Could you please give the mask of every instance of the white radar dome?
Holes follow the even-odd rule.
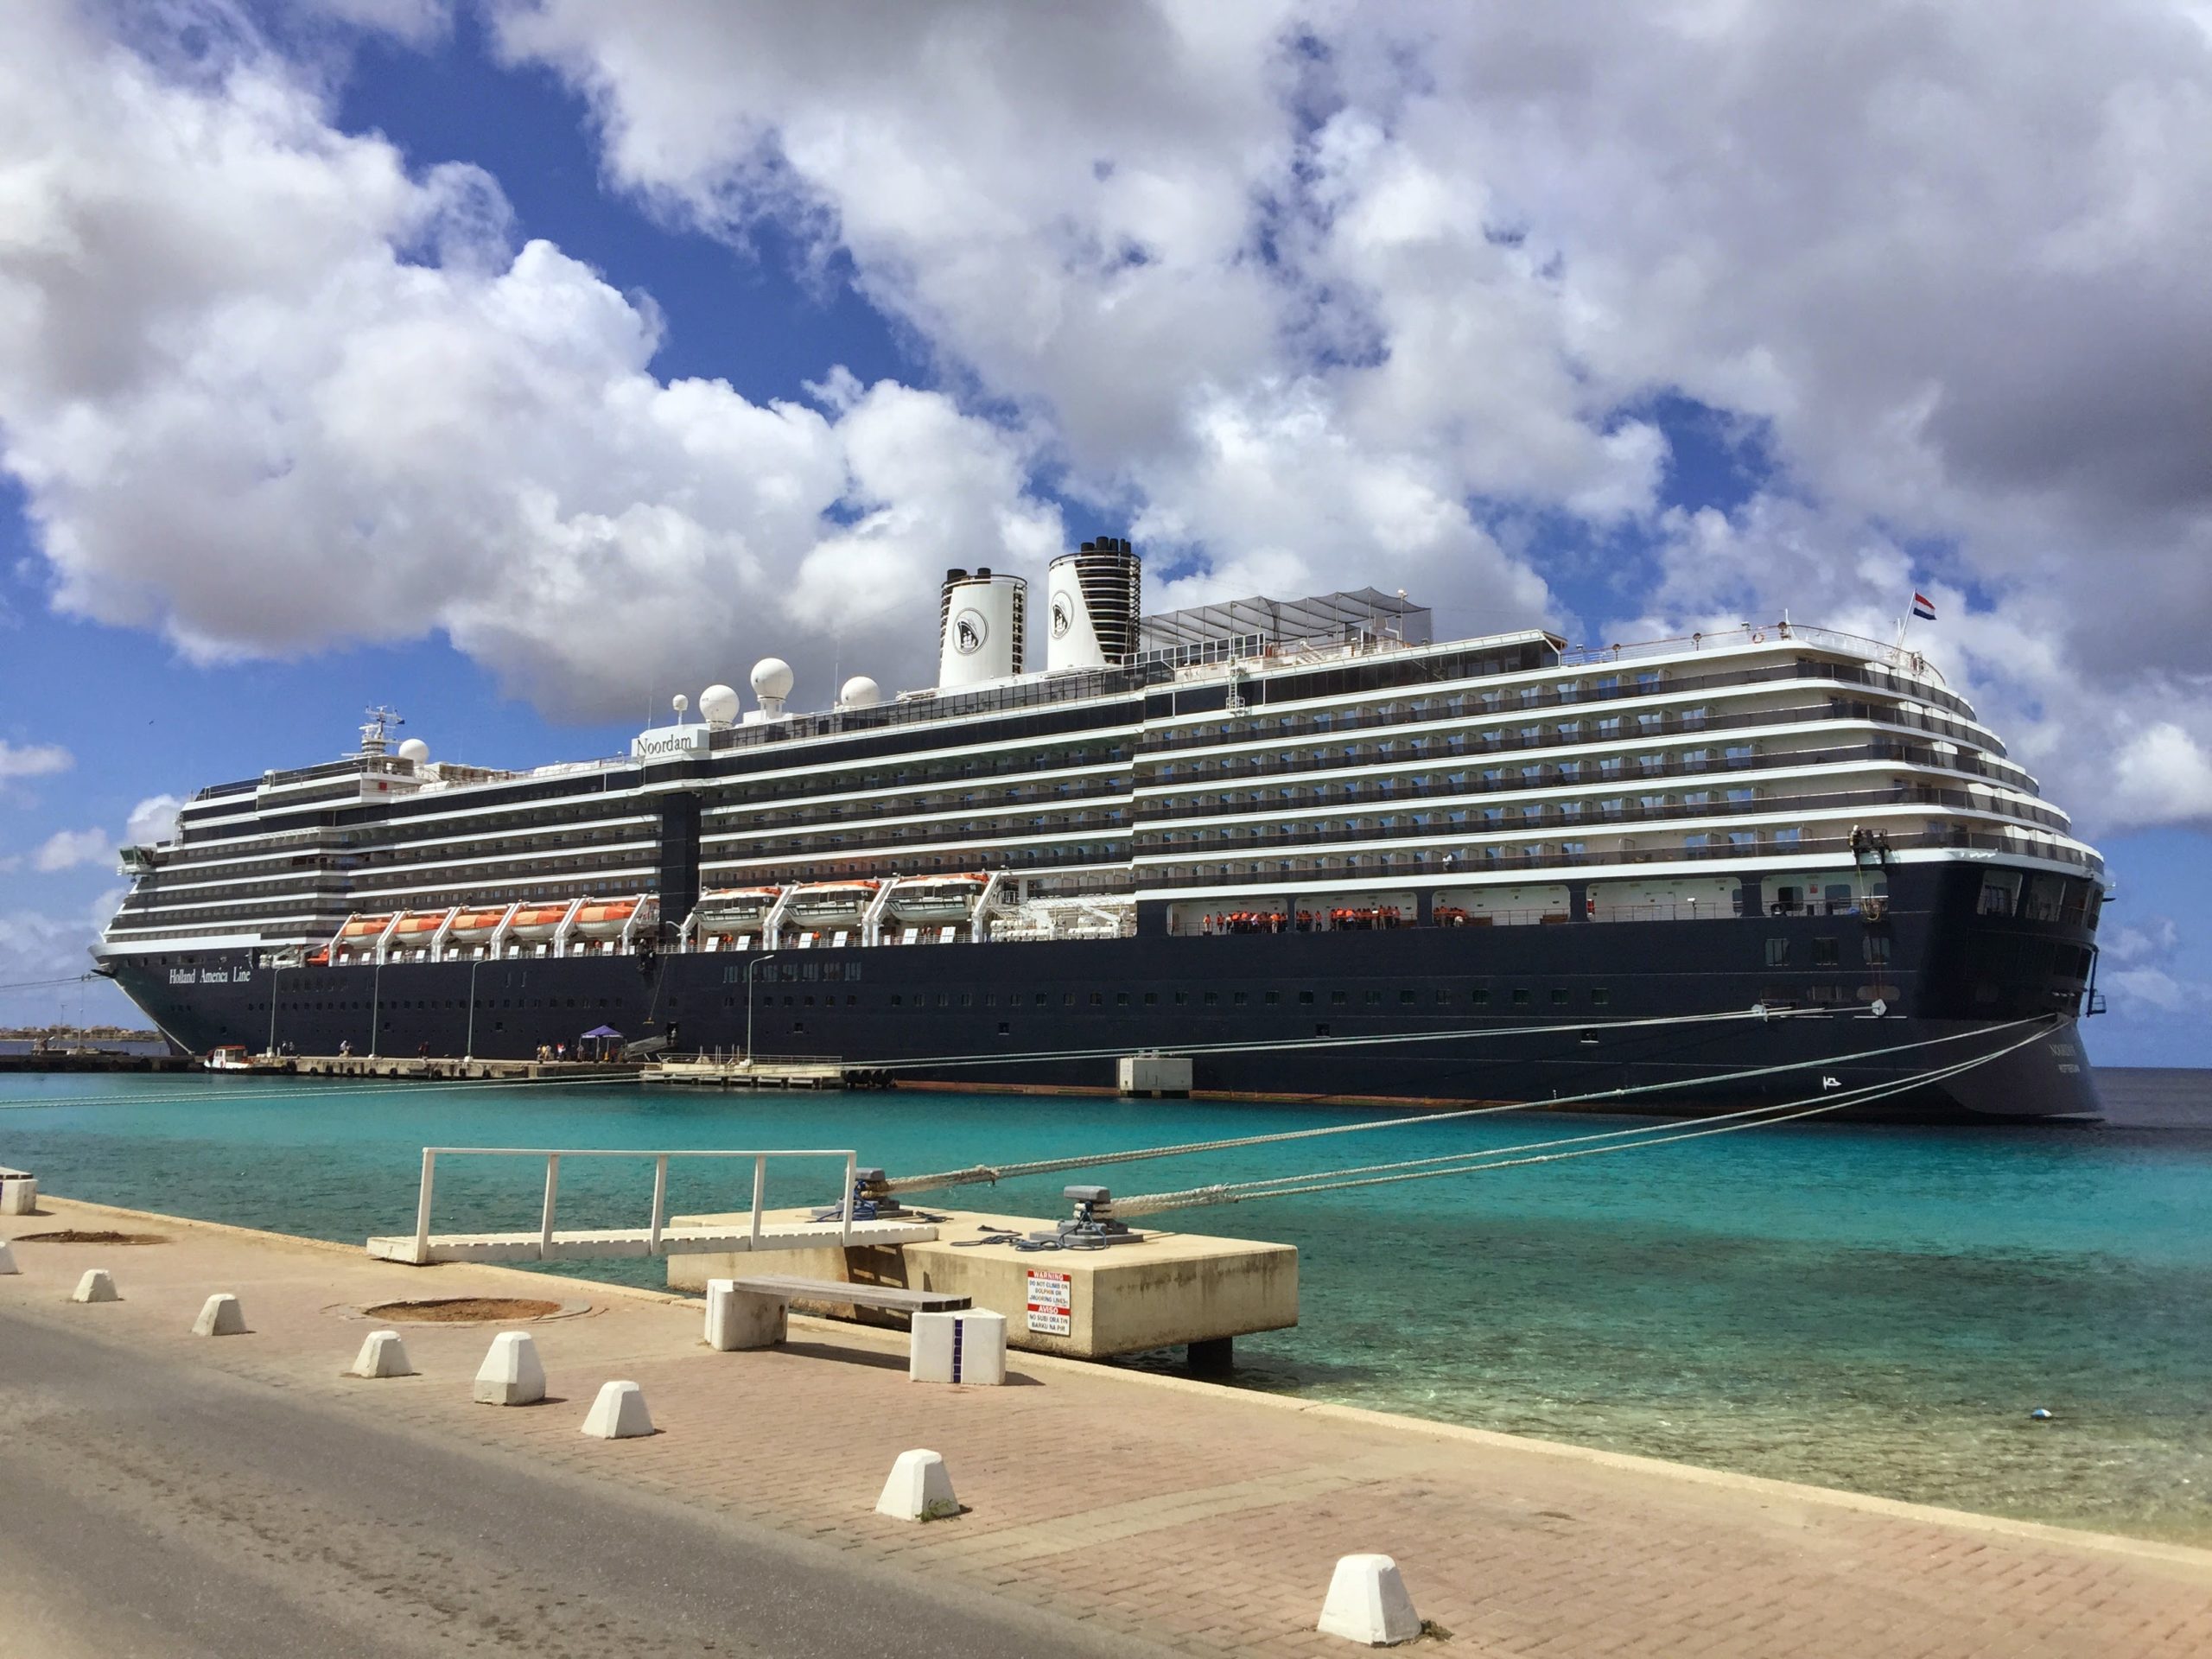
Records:
[[[404,740],[398,747],[397,752],[399,758],[418,765],[426,762],[429,759],[430,751],[427,742],[418,738]]]
[[[847,680],[841,688],[838,699],[839,706],[847,709],[864,709],[877,706],[881,701],[880,689],[876,680],[866,676],[857,676]]]
[[[705,689],[698,701],[699,712],[706,721],[715,725],[728,725],[737,721],[741,707],[740,695],[728,684],[715,683]]]
[[[679,715],[683,715],[688,709],[690,705],[688,696],[679,693],[671,697],[671,709]]]
[[[788,696],[794,683],[793,672],[789,664],[782,659],[772,657],[757,662],[750,672],[749,682],[755,695],[765,702],[772,699],[779,701]]]

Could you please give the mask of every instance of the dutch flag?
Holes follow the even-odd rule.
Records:
[[[1936,620],[1936,613],[1932,602],[1925,595],[1916,591],[1912,599],[1912,615],[1916,618],[1929,620]]]

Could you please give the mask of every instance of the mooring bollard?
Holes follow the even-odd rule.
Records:
[[[545,1378],[532,1338],[528,1333],[510,1332],[497,1335],[474,1379],[474,1397],[477,1402],[504,1406],[518,1406],[537,1402],[544,1397]]]
[[[1337,1562],[1317,1628],[1321,1631],[1369,1646],[1396,1645],[1419,1637],[1422,1628],[1394,1559],[1387,1554],[1368,1554],[1344,1556]]]
[[[602,1385],[580,1432],[588,1436],[607,1440],[653,1435],[655,1432],[639,1384],[632,1381],[609,1381]]]
[[[415,1375],[398,1332],[388,1330],[369,1332],[348,1375],[365,1378],[385,1378]]]
[[[16,1274],[20,1271],[15,1261],[9,1241],[0,1240],[0,1275]]]
[[[898,1457],[876,1506],[876,1512],[897,1519],[918,1522],[955,1516],[960,1510],[944,1459],[933,1450],[918,1449],[904,1452]]]
[[[82,1276],[72,1297],[72,1300],[78,1303],[112,1302],[122,1299],[108,1270],[99,1268],[87,1268]]]
[[[1007,1324],[1004,1315],[984,1309],[945,1313],[917,1313],[911,1317],[910,1380],[971,1385],[998,1385],[1005,1382]]]
[[[193,1326],[193,1335],[202,1337],[215,1337],[246,1333],[246,1328],[240,1304],[235,1294],[220,1293],[209,1296]]]

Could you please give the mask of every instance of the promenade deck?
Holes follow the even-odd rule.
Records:
[[[1395,1556],[1420,1613],[1451,1634],[1441,1650],[1474,1656],[1719,1656],[2184,1659],[2212,1649],[2212,1551],[1912,1505],[1020,1353],[1003,1389],[911,1383],[903,1334],[795,1318],[786,1346],[733,1354],[705,1350],[696,1300],[472,1263],[399,1272],[350,1245],[327,1245],[42,1198],[42,1215],[0,1218],[0,1236],[70,1229],[160,1235],[155,1246],[19,1243],[20,1274],[0,1278],[0,1345],[97,1344],[101,1389],[123,1378],[220,1380],[226,1396],[345,1436],[400,1432],[451,1448],[454,1494],[422,1491],[413,1552],[379,1577],[347,1566],[392,1557],[395,1531],[333,1497],[309,1529],[284,1520],[315,1485],[314,1435],[294,1432],[264,1453],[242,1422],[237,1460],[195,1456],[213,1420],[140,1469],[104,1448],[137,1423],[49,1386],[16,1397],[10,1461],[56,1467],[105,1457],[71,1502],[190,1514],[184,1532],[211,1563],[251,1558],[276,1595],[313,1586],[313,1617],[372,1640],[421,1602],[423,1651],[458,1651],[500,1607],[527,1602],[516,1643],[572,1616],[577,1592],[516,1545],[512,1559],[441,1577],[442,1513],[472,1490],[467,1459],[544,1470],[567,1482],[560,1512],[589,1517],[601,1556],[671,1605],[696,1586],[666,1526],[635,1518],[640,1503],[829,1546],[853,1574],[904,1573],[918,1600],[955,1593],[979,1611],[1013,1605],[1069,1622],[1028,1651],[1161,1643],[1187,1653],[1315,1656],[1353,1650],[1313,1629],[1336,1557],[1370,1550]],[[553,1402],[507,1411],[472,1404],[469,1381],[498,1325],[401,1325],[417,1377],[371,1383],[340,1376],[372,1323],[360,1310],[395,1297],[565,1298],[563,1313],[532,1325]],[[871,1507],[897,1454],[923,1446],[945,1456],[966,1514],[927,1526],[884,1519]],[[660,1433],[645,1440],[594,1441],[577,1430],[598,1385],[615,1376],[640,1383]],[[41,1605],[57,1618],[115,1586],[51,1550]],[[193,1314],[218,1289],[241,1297],[251,1334],[212,1341],[189,1335]],[[738,1605],[748,1570],[724,1554],[700,1592],[707,1607]],[[122,1301],[73,1306],[68,1288],[89,1266],[113,1272]],[[709,1617],[691,1629],[722,1650],[753,1650],[758,1628]],[[0,1560],[32,1559],[16,1547],[44,1518],[0,1510]],[[493,1549],[533,1522],[471,1522],[472,1548]],[[807,1616],[833,1629],[844,1614],[834,1598]]]

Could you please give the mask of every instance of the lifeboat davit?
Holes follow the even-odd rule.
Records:
[[[988,876],[976,872],[939,877],[918,878],[899,882],[887,905],[892,915],[904,924],[959,923],[970,918],[988,883]]]
[[[552,940],[571,908],[566,901],[549,904],[526,904],[516,910],[509,937],[521,942],[540,942]]]
[[[636,917],[640,925],[650,924],[658,918],[658,901],[649,896],[613,899],[588,899],[578,911],[572,931],[577,937],[596,940],[619,938]]]
[[[791,924],[803,930],[855,927],[874,900],[882,884],[872,879],[802,886],[796,890],[785,913]]]

